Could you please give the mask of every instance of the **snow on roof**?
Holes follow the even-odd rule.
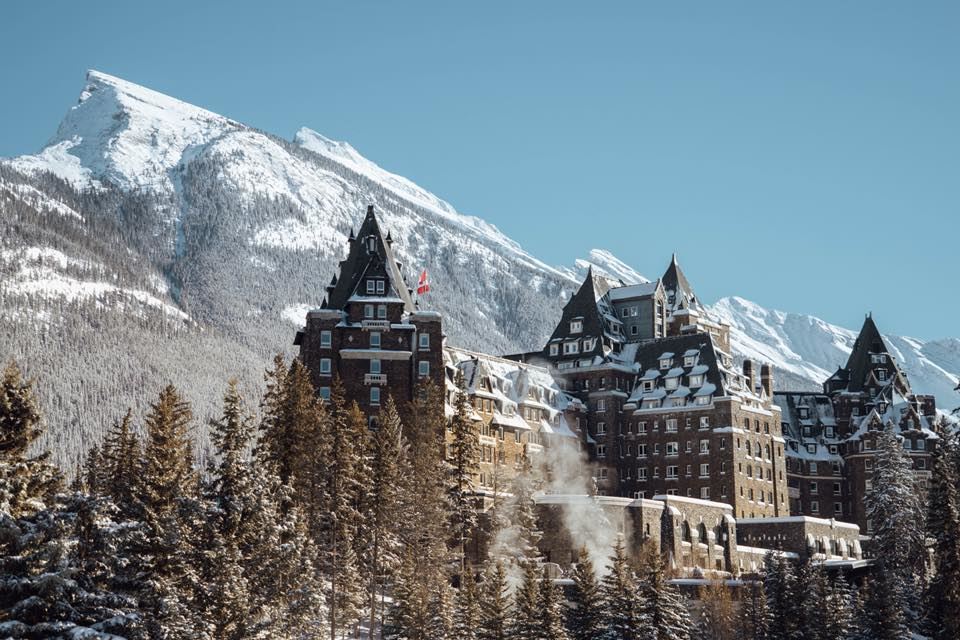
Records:
[[[710,396],[716,392],[716,386],[711,383],[706,383],[697,390],[694,394],[695,398],[696,397]]]
[[[659,357],[660,360],[671,359],[675,356],[673,352],[663,352]]]
[[[610,299],[614,301],[635,298],[650,296],[654,293],[659,285],[659,281],[636,284],[614,288],[609,291]]]
[[[676,367],[669,370],[665,377],[668,378],[674,378],[682,376],[685,372],[683,368]]]
[[[701,375],[705,374],[709,371],[709,367],[704,364],[698,364],[692,368],[689,375]]]

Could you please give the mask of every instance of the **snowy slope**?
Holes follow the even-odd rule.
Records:
[[[738,355],[775,364],[780,371],[819,384],[847,361],[858,331],[832,325],[814,316],[771,310],[739,297],[728,297],[720,300],[711,307],[714,314],[731,325],[732,348]],[[884,335],[889,349],[907,373],[914,391],[936,395],[943,407],[951,407],[958,402],[954,390],[960,370],[960,341],[954,338],[928,342],[906,337]]]

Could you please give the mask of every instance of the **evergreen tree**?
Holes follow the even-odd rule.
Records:
[[[763,582],[753,582],[746,585],[741,617],[743,633],[745,640],[769,640],[768,625],[769,613],[767,607],[767,599]]]
[[[408,472],[405,455],[406,449],[400,417],[392,397],[388,397],[377,430],[372,440],[370,484],[363,515],[360,539],[364,542],[361,561],[368,584],[368,605],[370,616],[371,633],[377,627],[378,600],[382,595],[384,585],[400,561],[400,539],[399,534],[403,521],[401,485]]]
[[[460,640],[451,635],[453,624],[453,612],[451,598],[451,590],[449,585],[445,580],[435,584],[431,590],[428,607],[428,617],[425,638],[441,640]]]
[[[618,538],[615,544],[609,572],[603,577],[601,590],[606,607],[606,628],[610,640],[639,640],[650,627],[651,622],[642,609],[634,575],[628,565],[622,540]]]
[[[795,616],[796,576],[792,565],[782,552],[769,551],[765,559],[764,586],[767,597],[768,623],[767,627],[770,640],[795,640],[800,632],[797,620]]]
[[[495,563],[486,573],[482,591],[481,622],[479,636],[482,640],[505,640],[512,637],[509,632],[512,626],[512,608],[505,570],[501,563]]]
[[[539,608],[539,597],[540,593],[539,576],[536,563],[527,562],[522,565],[523,571],[523,581],[514,594],[514,618],[509,637],[518,640],[538,640],[540,634],[543,612]]]
[[[478,640],[478,633],[481,619],[480,596],[476,580],[472,569],[469,565],[466,570],[460,577],[460,587],[458,591],[453,624],[450,635],[457,640]]]
[[[836,639],[843,640],[853,637],[856,606],[853,591],[843,575],[839,575],[829,583],[824,614],[825,620],[823,637],[832,640]]]
[[[955,434],[949,433],[941,421],[938,426],[939,444],[933,452],[931,485],[929,492],[927,527],[927,535],[934,540],[934,573],[929,585],[926,601],[926,626],[929,634],[936,640],[945,640],[949,638],[960,638],[960,478],[957,470],[960,463],[960,448]]]
[[[580,559],[574,570],[573,580],[574,584],[572,599],[573,606],[569,609],[567,616],[567,627],[573,640],[590,640],[600,637],[604,626],[604,604],[593,564],[585,550],[581,550]]]
[[[540,584],[538,607],[538,616],[540,621],[538,636],[539,640],[567,640],[568,636],[564,624],[564,616],[563,605],[559,588],[549,576],[545,567]]]
[[[24,379],[17,365],[11,362],[5,369],[0,384],[0,512],[5,512],[14,518],[35,513],[50,504],[55,494],[62,486],[62,475],[49,461],[49,451],[31,457],[29,450],[33,442],[42,434],[39,406],[33,391],[33,382]]]
[[[474,477],[479,468],[479,441],[474,422],[471,418],[468,400],[462,373],[458,372],[456,382],[458,389],[454,406],[454,414],[450,420],[450,429],[452,436],[450,464],[450,478],[449,491],[451,507],[451,527],[462,570],[466,561],[466,544],[472,537],[477,524],[477,514],[474,502]]]
[[[123,509],[125,514],[131,515],[137,502],[136,490],[139,480],[139,462],[141,458],[140,443],[132,425],[132,411],[128,410],[120,422],[116,422],[105,438],[101,458],[102,468],[100,472],[97,489],[105,495],[109,496]]]
[[[173,511],[179,498],[193,493],[196,488],[197,477],[193,468],[193,457],[192,442],[188,434],[188,429],[193,417],[189,404],[183,400],[174,386],[168,385],[160,394],[157,402],[153,403],[145,421],[147,428],[147,442],[143,454],[142,473],[139,485],[142,490],[142,500],[149,512],[158,518],[168,515]]]
[[[867,519],[873,524],[873,543],[875,552],[876,580],[871,590],[872,604],[877,606],[871,614],[870,629],[879,638],[907,637],[911,623],[910,609],[914,591],[924,570],[924,551],[923,514],[914,484],[911,461],[904,453],[892,422],[888,422],[884,429],[877,433],[877,455],[872,487],[865,499]]]
[[[646,580],[642,583],[641,593],[643,601],[644,618],[649,621],[653,631],[653,639],[658,640],[689,640],[691,631],[691,623],[687,606],[683,597],[676,588],[667,581],[662,568],[661,555],[655,554]],[[713,629],[722,629],[729,625],[730,612],[714,606],[713,611]]]

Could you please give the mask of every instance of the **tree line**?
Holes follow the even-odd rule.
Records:
[[[213,452],[202,466],[197,463],[193,412],[177,387],[165,386],[139,421],[130,411],[112,425],[70,481],[36,446],[43,429],[35,388],[12,363],[5,369],[0,390],[0,636],[15,638],[379,638],[402,640],[588,640],[673,640],[746,637],[757,640],[900,639],[922,632],[937,640],[957,638],[960,627],[960,509],[956,472],[960,458],[956,437],[943,431],[934,458],[928,517],[917,499],[908,460],[891,426],[879,436],[875,488],[868,499],[878,568],[858,585],[827,573],[810,555],[796,559],[771,551],[761,580],[703,586],[699,599],[689,599],[677,587],[658,551],[632,558],[618,540],[605,567],[595,567],[585,552],[568,577],[557,581],[554,566],[543,561],[533,497],[538,480],[528,469],[481,519],[476,506],[477,434],[462,387],[447,418],[441,389],[426,384],[406,406],[388,399],[376,422],[370,421],[335,382],[329,401],[320,400],[302,363],[277,357],[268,371],[258,418],[247,406],[235,382],[227,383],[220,416],[208,425]],[[492,545],[477,555],[477,531],[488,541],[509,528],[510,547]]]

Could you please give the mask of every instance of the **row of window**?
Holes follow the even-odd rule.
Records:
[[[643,409],[653,409],[665,407],[672,408],[684,407],[688,405],[688,401],[687,397],[681,397],[679,398],[670,398],[667,405],[664,405],[661,399],[657,398],[648,398],[643,400],[641,407]],[[694,397],[693,406],[705,406],[709,405],[712,399],[712,395],[699,395]]]
[[[366,281],[366,292],[369,296],[374,294],[381,295],[385,293],[385,280],[369,278]]]
[[[577,354],[581,352],[581,341],[582,343],[582,350],[585,354],[591,351],[596,347],[596,338],[585,338],[580,341],[576,340],[563,342],[563,355]],[[550,355],[555,356],[559,355],[559,346],[556,342],[550,345]]]
[[[618,445],[620,457],[634,457],[634,444],[628,443],[625,448],[622,442]],[[679,455],[679,442],[667,442],[665,452],[665,456],[674,456]],[[637,457],[647,457],[649,449],[648,444],[639,442],[636,446],[636,451]],[[700,440],[699,445],[699,455],[706,455],[710,453],[709,440]],[[693,451],[691,441],[685,441],[685,453],[691,454]],[[652,451],[654,455],[660,455],[660,447],[659,443],[654,443]],[[604,455],[605,453],[605,445],[598,445],[598,447],[604,447]]]
[[[328,376],[332,374],[332,360],[329,358],[321,358],[319,364],[319,375]],[[430,373],[430,362],[423,359],[418,362],[418,375],[421,377],[427,377]],[[369,362],[369,374],[382,374],[382,361],[378,359],[371,359]]]
[[[699,490],[699,498],[705,500],[709,500],[711,496],[709,486],[702,486]],[[642,490],[634,492],[634,499],[647,499],[647,491]],[[675,496],[679,495],[678,489],[672,488],[666,490],[666,495],[671,496]],[[693,488],[687,488],[686,493],[686,497],[694,497],[694,492]],[[662,492],[654,491],[650,495],[655,495]],[[720,498],[726,498],[725,493]]]
[[[671,480],[679,479],[679,465],[666,465],[666,479]],[[637,467],[637,480],[640,482],[647,482],[649,467]],[[709,478],[710,474],[709,463],[701,463],[699,466],[699,479]],[[631,467],[623,467],[621,481],[631,481]],[[656,479],[660,479],[660,467],[654,466],[652,478]],[[685,472],[686,477],[692,477],[692,465],[685,465]]]
[[[332,332],[329,330],[324,330],[320,332],[320,348],[330,348],[332,345]],[[419,350],[430,350],[430,334],[426,333],[422,333],[418,335],[418,344]],[[380,332],[370,332],[370,348],[380,348],[381,344],[381,336]]]

